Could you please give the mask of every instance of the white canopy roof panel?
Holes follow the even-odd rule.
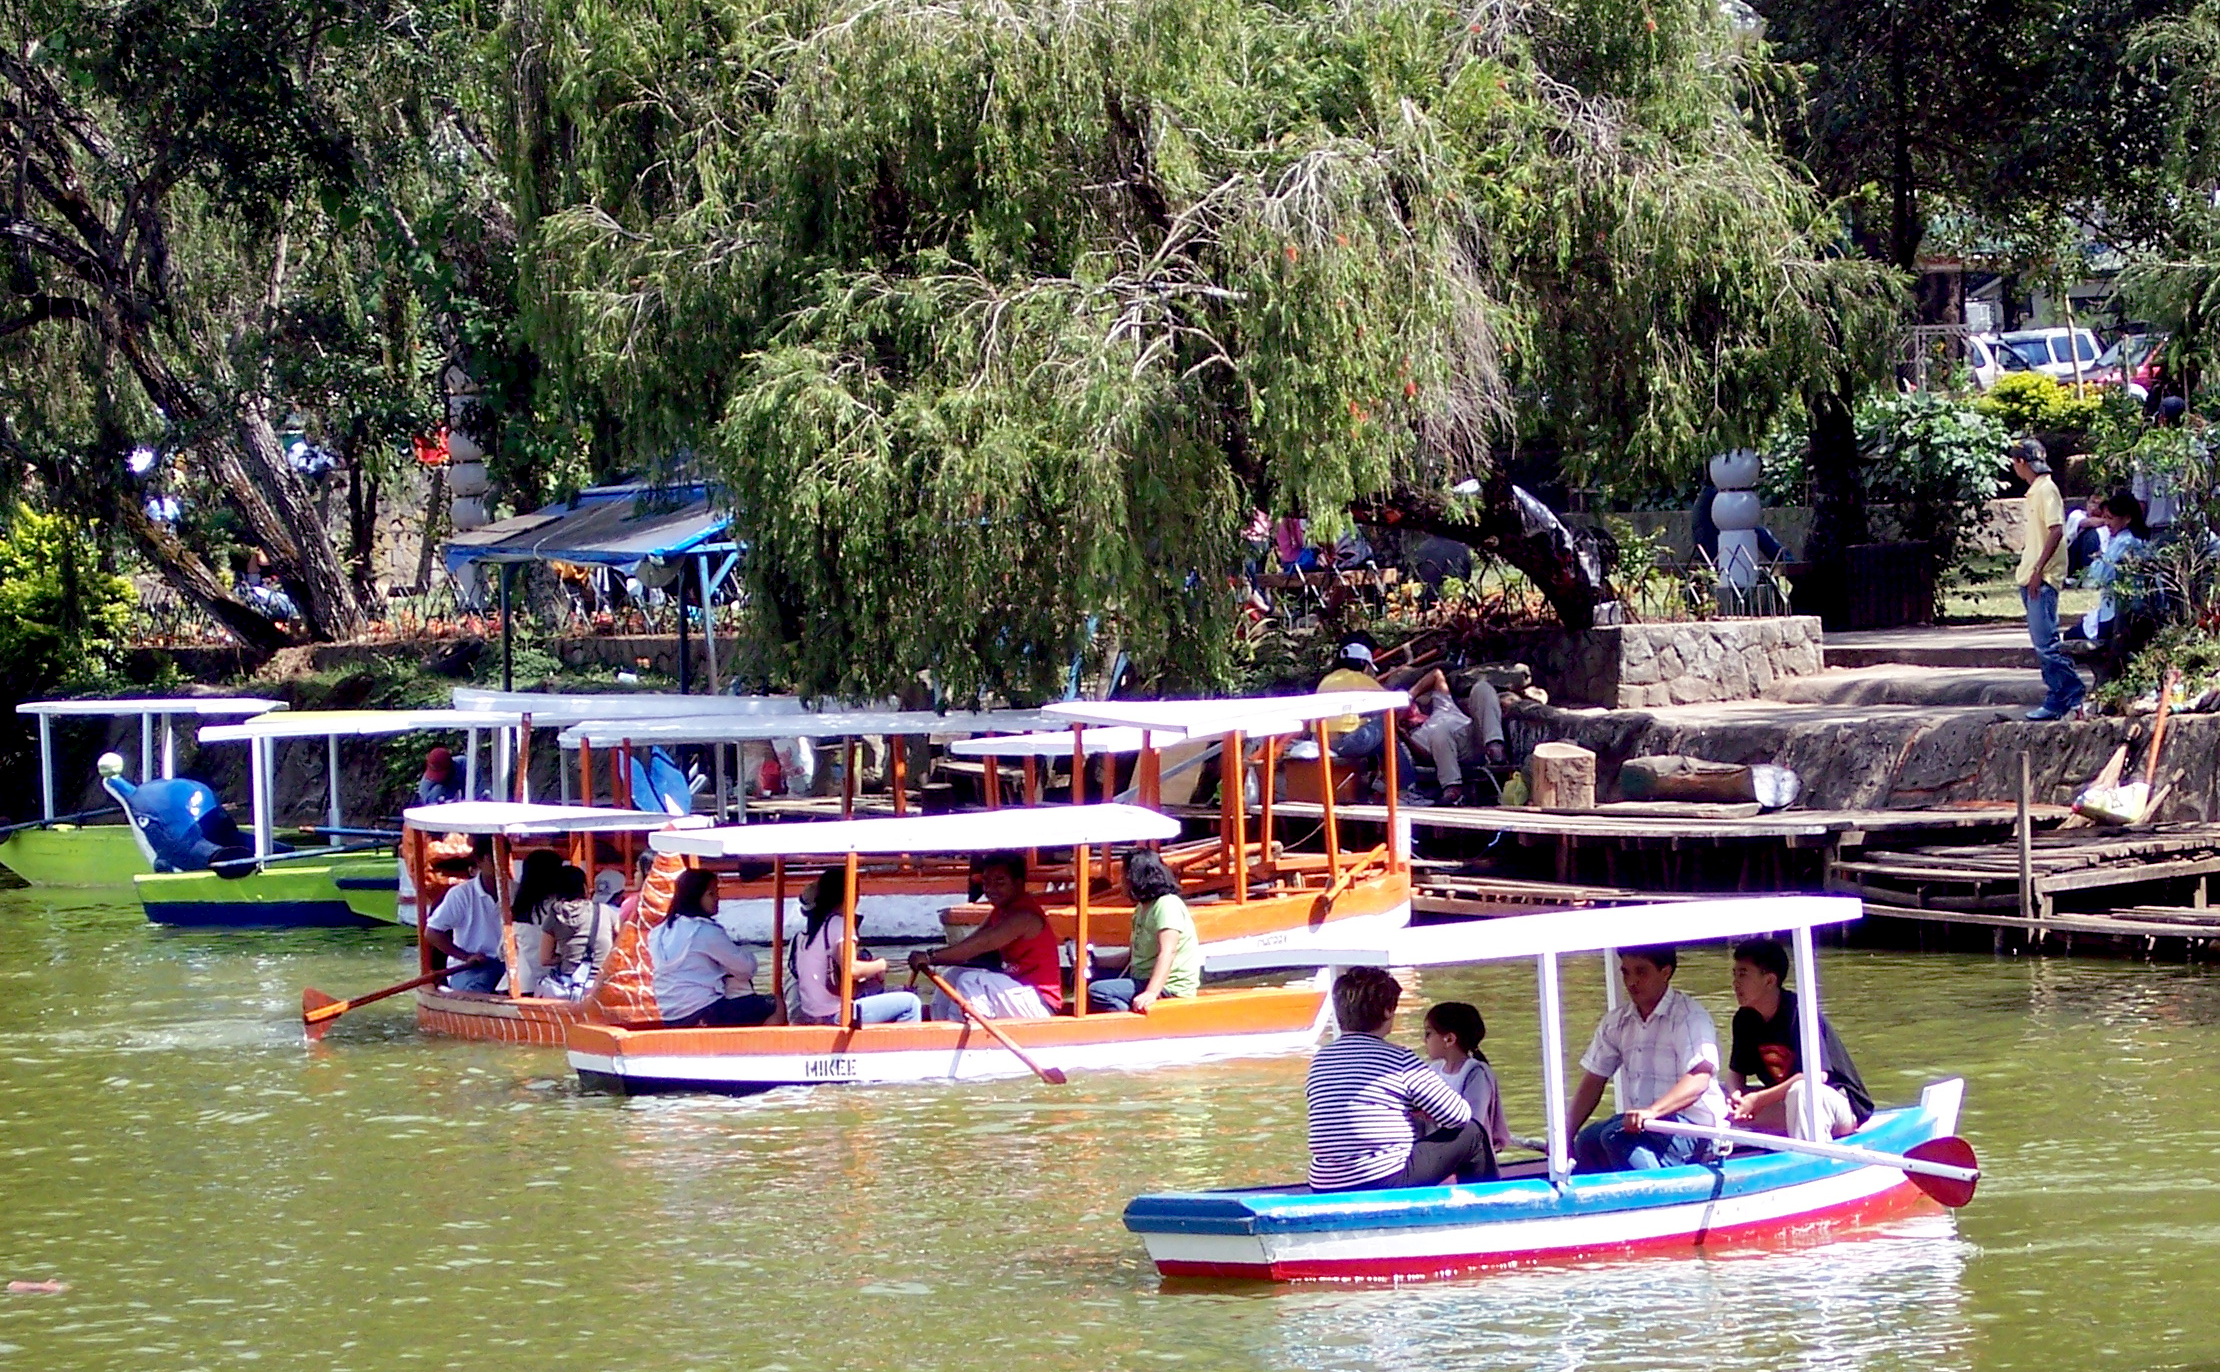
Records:
[[[1245,733],[1286,733],[1312,721],[1377,713],[1409,704],[1409,696],[1402,691],[1353,691],[1279,697],[1254,697],[1205,700],[1062,702],[1045,707],[1045,712],[1068,722],[1144,728],[1173,740],[1184,737],[1216,736],[1237,731]]]
[[[1851,922],[1862,917],[1862,902],[1853,896],[1774,895],[1653,905],[1536,913],[1442,925],[1415,926],[1344,948],[1305,948],[1304,959],[1322,966],[1435,966],[1530,958],[1546,953],[1573,954],[1663,944],[1697,943],[1759,936],[1773,932]],[[1210,957],[1211,971],[1228,972],[1285,965],[1286,951],[1231,955]]]
[[[647,832],[670,828],[701,828],[710,823],[706,817],[678,817],[654,812],[597,807],[492,801],[460,801],[409,808],[402,813],[405,826],[434,833],[501,833],[511,837],[588,832]]]
[[[1073,751],[1073,731],[1069,728],[1055,731],[971,738],[950,744],[950,751],[960,756],[1014,758],[1033,757],[1069,759]],[[1138,753],[1146,742],[1161,747],[1214,735],[1181,731],[1165,732],[1118,726],[1089,726],[1080,731],[1087,756]],[[1245,732],[1254,735],[1295,733],[1300,726],[1291,721],[1283,720]]]
[[[629,743],[636,745],[734,742],[797,737],[828,738],[867,736],[942,736],[1068,728],[1069,722],[1031,710],[996,711],[940,714],[927,711],[847,711],[747,716],[639,719],[602,718],[570,726],[558,738],[562,748],[576,748],[582,742],[597,748]]]
[[[540,693],[464,687],[453,690],[452,703],[456,709],[531,714],[535,727],[563,727],[589,721],[714,717],[751,717],[800,714],[800,699],[789,696],[683,695],[656,693]]]
[[[145,715],[214,717],[259,715],[288,708],[283,701],[249,697],[170,697],[161,698],[84,699],[23,702],[15,706],[18,714],[38,716],[124,717]]]
[[[955,814],[783,824],[756,824],[653,835],[651,845],[658,851],[709,857],[765,858],[847,854],[968,853],[1089,844],[1137,842],[1177,838],[1180,823],[1153,810],[1121,803],[1057,806]]]
[[[426,710],[275,712],[235,724],[213,725],[202,728],[198,736],[203,743],[274,739],[378,736],[429,730],[501,729],[518,727],[522,718],[515,712],[430,709]]]

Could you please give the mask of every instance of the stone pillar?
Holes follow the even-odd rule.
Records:
[[[448,393],[448,445],[452,527],[458,532],[470,532],[490,522],[490,479],[482,447],[471,430],[476,421],[477,385],[459,367],[449,366],[444,377]]]

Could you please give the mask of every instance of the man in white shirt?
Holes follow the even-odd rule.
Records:
[[[1577,1170],[1587,1172],[1658,1168],[1708,1159],[1711,1149],[1702,1141],[1647,1131],[1652,1120],[1669,1119],[1712,1128],[1720,1124],[1726,1107],[1718,1080],[1721,1058],[1713,1019],[1695,1000],[1669,986],[1677,966],[1677,952],[1671,945],[1621,950],[1618,961],[1626,999],[1603,1017],[1581,1062],[1583,1073],[1570,1105],[1568,1131],[1575,1133],[1574,1156]],[[1612,1076],[1623,1073],[1619,1104],[1642,1103],[1584,1128]]]
[[[454,963],[474,958],[485,959],[477,965],[456,971],[447,979],[447,986],[460,991],[491,992],[498,988],[506,971],[503,941],[503,916],[498,897],[495,861],[490,835],[474,835],[472,842],[472,877],[449,890],[424,925],[424,939]]]

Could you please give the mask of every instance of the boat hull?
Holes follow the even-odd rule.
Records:
[[[1479,1185],[1315,1195],[1298,1189],[1141,1196],[1128,1206],[1124,1223],[1142,1236],[1157,1269],[1166,1276],[1276,1281],[1429,1279],[1505,1267],[1657,1251],[1689,1251],[1784,1241],[1807,1242],[1931,1203],[1898,1170],[1785,1154],[1740,1154],[1718,1163],[1645,1172],[1577,1175],[1561,1189],[1539,1176]],[[1929,1085],[1918,1106],[1878,1114],[1848,1142],[1895,1153],[1955,1131],[1964,1082],[1955,1079]]]
[[[513,998],[503,994],[458,992],[440,988],[420,988],[416,993],[416,1015],[419,1031],[440,1036],[481,1041],[561,1047],[570,1024],[584,1022],[588,1011],[582,1003],[534,997]]]
[[[129,885],[135,876],[152,871],[130,828],[122,824],[85,826],[62,825],[21,830],[0,842],[0,863],[33,886],[66,887],[108,887]]]
[[[276,864],[239,878],[225,878],[211,872],[141,874],[133,882],[150,922],[178,927],[223,928],[377,927],[397,925],[398,870],[393,854],[366,853],[325,862],[307,861]]]
[[[585,1087],[614,1093],[695,1092],[746,1094],[789,1085],[881,1085],[980,1080],[1028,1075],[1030,1069],[981,1030],[961,1022],[872,1026],[849,1030],[826,1026],[702,1030],[628,1029],[599,1024],[573,1023],[565,1039],[569,1059]],[[1324,1025],[1325,989],[1307,985],[1215,991],[1189,1000],[1162,1001],[1150,1014],[1099,1014],[997,1022],[1037,1063],[1067,1071],[1130,1070],[1302,1051],[1314,1045]]]

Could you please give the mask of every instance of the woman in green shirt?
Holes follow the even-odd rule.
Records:
[[[1124,976],[1090,981],[1088,988],[1089,1009],[1099,1011],[1133,1011],[1145,1014],[1162,997],[1193,997],[1199,989],[1203,962],[1199,940],[1176,878],[1154,852],[1142,850],[1130,854],[1125,861],[1125,889],[1136,905]]]

